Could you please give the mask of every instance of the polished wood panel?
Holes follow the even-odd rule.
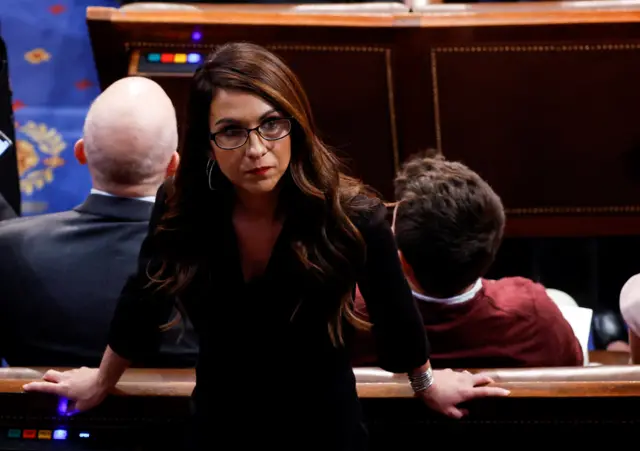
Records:
[[[630,63],[640,47],[640,25],[631,21],[639,15],[638,3],[619,9],[573,3],[528,3],[516,5],[445,5],[441,8],[429,7],[416,11],[421,26],[399,35],[398,44],[404,58],[427,62],[419,75],[411,74],[405,84],[416,84],[419,78],[425,88],[397,94],[399,114],[410,109],[412,113],[400,118],[398,130],[405,148],[438,147],[447,158],[464,161],[487,179],[502,198],[508,214],[506,235],[526,237],[635,235],[638,229],[640,182],[634,170],[639,153],[640,135],[631,118],[640,93],[634,80],[640,68]],[[434,124],[422,135],[410,132],[423,124]]]
[[[640,132],[634,119],[640,93],[636,80],[640,70],[637,55],[640,48],[640,2],[540,2],[488,4],[411,5],[414,11],[399,3],[379,5],[235,5],[191,6],[163,12],[156,7],[88,8],[87,17],[102,87],[136,71],[130,63],[138,52],[153,49],[172,51],[208,51],[219,43],[249,39],[281,54],[300,76],[312,102],[318,124],[328,142],[346,157],[353,171],[389,199],[393,196],[392,178],[401,161],[417,151],[432,147],[439,148],[448,158],[464,161],[485,177],[502,197],[508,213],[507,234],[511,236],[599,236],[636,234],[640,224],[640,180],[634,170],[640,160]],[[181,77],[155,75],[174,100],[183,123],[187,75]],[[190,36],[197,29],[203,38],[195,43]]]

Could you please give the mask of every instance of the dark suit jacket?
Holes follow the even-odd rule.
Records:
[[[16,213],[14,211],[7,201],[4,198],[0,193],[0,221],[17,217]]]
[[[140,246],[148,231],[148,223],[153,206],[150,202],[91,194],[83,204],[71,211],[19,219],[0,223],[0,355],[12,366],[97,366],[106,346],[110,322],[121,290],[128,276],[135,272]],[[165,333],[163,346],[160,353],[136,365],[152,367],[194,367],[196,362],[197,342],[189,326],[177,344],[181,330],[171,330]]]

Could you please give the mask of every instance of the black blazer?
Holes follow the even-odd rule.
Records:
[[[91,194],[83,204],[71,211],[19,219],[0,223],[0,355],[12,366],[98,366],[106,346],[109,327],[120,291],[129,275],[135,272],[138,253],[146,233],[153,204],[145,201]],[[137,364],[141,366],[164,367],[195,367],[197,347],[193,332],[190,328],[176,344],[180,330],[172,330],[164,334],[161,352]]]
[[[16,213],[14,211],[7,201],[4,198],[0,193],[0,221],[17,217]]]

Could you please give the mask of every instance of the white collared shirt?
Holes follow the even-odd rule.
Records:
[[[476,296],[478,292],[482,289],[482,280],[479,278],[475,283],[471,289],[466,292],[459,295],[447,298],[437,298],[418,293],[412,290],[413,296],[417,299],[424,302],[428,302],[453,305],[451,304],[458,304],[466,302]]]
[[[112,197],[119,197],[114,195],[104,191],[93,188],[92,188],[90,192],[91,194],[95,194],[100,195]],[[130,199],[134,199],[149,202],[154,204],[156,200],[155,196],[146,196],[142,197],[134,197]]]

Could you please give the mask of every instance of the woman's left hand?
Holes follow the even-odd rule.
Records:
[[[508,396],[511,392],[502,388],[485,386],[494,382],[489,376],[478,374],[474,375],[467,371],[459,372],[449,369],[433,371],[433,383],[428,389],[418,393],[416,396],[422,399],[430,408],[453,418],[459,419],[468,414],[468,410],[457,408],[458,404],[475,398],[495,396]]]

